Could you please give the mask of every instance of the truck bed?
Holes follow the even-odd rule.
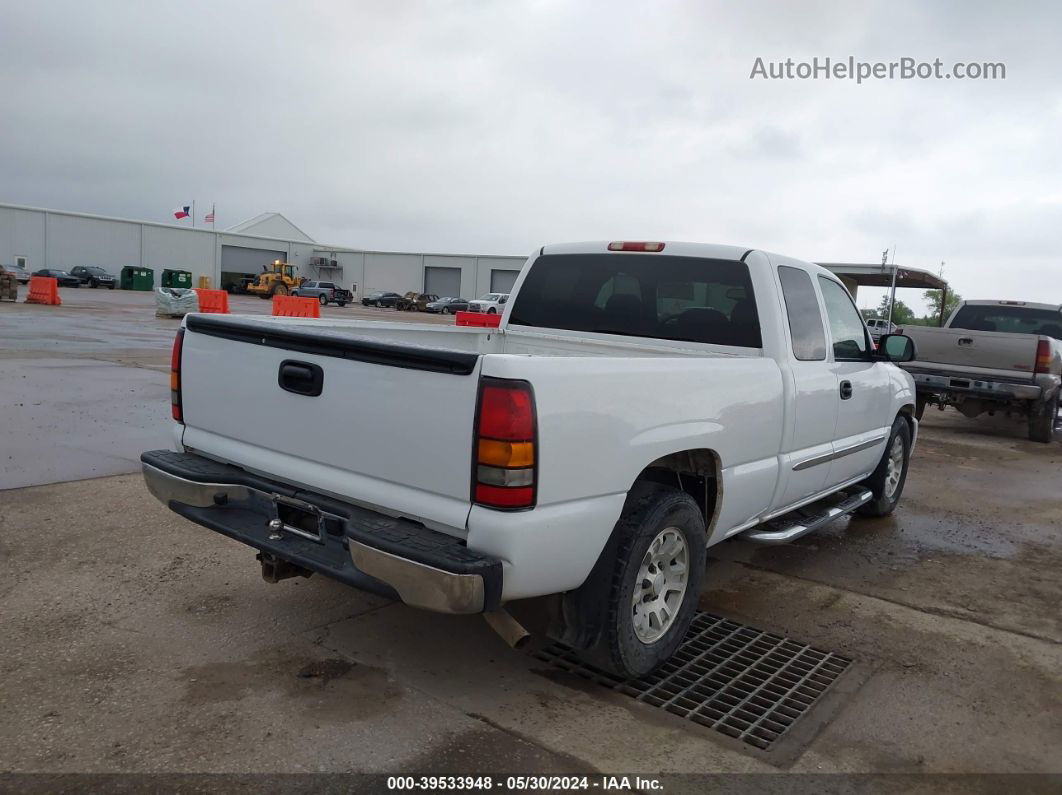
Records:
[[[773,362],[758,357],[711,352],[679,342],[647,340],[643,343],[600,335],[591,335],[373,322],[201,315],[188,315],[182,356],[183,447],[215,460],[241,465],[251,472],[306,486],[358,504],[416,518],[433,528],[461,532],[470,510],[470,459],[480,374],[488,357],[493,363],[485,374],[534,380],[548,359],[558,363],[555,379],[540,378],[535,388],[569,390],[575,414],[588,401],[603,400],[621,379],[632,397],[663,379],[672,379],[681,390],[683,380],[706,378],[702,362],[707,357],[729,362],[726,369],[756,366],[778,372]],[[312,398],[280,387],[286,362],[320,368],[324,388]],[[592,368],[570,361],[576,357],[592,357],[598,363]],[[631,358],[646,360],[639,372],[630,372]],[[554,490],[562,500],[563,486]]]

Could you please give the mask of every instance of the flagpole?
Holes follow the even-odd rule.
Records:
[[[193,229],[194,227],[195,211],[195,201],[193,198],[191,220],[191,225]]]

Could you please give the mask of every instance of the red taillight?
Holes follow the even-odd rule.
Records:
[[[523,508],[530,507],[534,502],[534,492],[533,487],[510,488],[498,487],[477,483],[475,491],[475,502],[488,507],[511,508]]]
[[[661,242],[629,241],[615,241],[608,244],[608,251],[648,252],[653,253],[662,251],[666,244]]]
[[[479,505],[503,509],[529,508],[535,504],[536,472],[536,424],[534,398],[529,384],[525,382],[485,378],[480,386],[476,438],[474,442],[473,501]]]
[[[1051,343],[1047,340],[1038,340],[1035,366],[1034,373],[1049,373],[1052,361]]]
[[[530,391],[526,386],[502,386],[486,381],[481,389],[479,433],[481,438],[485,438],[510,441],[531,441],[533,437],[533,428],[534,422],[532,401]]]
[[[171,393],[171,413],[174,420],[183,423],[183,417],[181,397],[181,364],[183,341],[185,330],[182,328],[177,331],[172,348],[170,381]]]

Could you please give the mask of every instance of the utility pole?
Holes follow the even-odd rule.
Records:
[[[940,292],[940,305],[938,323],[938,327],[943,327],[945,318],[945,308],[947,303],[948,293],[948,289],[945,281],[945,285]],[[945,261],[942,260],[938,274],[943,282],[943,274],[945,265]]]
[[[897,276],[897,268],[895,258],[895,251],[896,247],[894,243],[892,250],[892,270],[891,285],[889,297],[887,318],[888,324],[887,330],[891,334],[892,326],[893,311],[895,300],[895,295]],[[883,253],[883,266],[886,264],[885,259],[888,254],[888,248]]]

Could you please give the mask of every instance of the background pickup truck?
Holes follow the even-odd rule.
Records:
[[[467,311],[494,314],[504,312],[505,306],[510,297],[510,294],[490,293],[482,297],[469,302]]]
[[[885,335],[877,352],[847,290],[831,273],[813,264],[744,248],[676,243],[604,242],[545,247],[525,263],[498,328],[189,314],[175,340],[171,381],[176,451],[151,451],[141,457],[150,492],[183,517],[257,548],[268,581],[315,572],[428,609],[454,613],[484,613],[496,628],[516,624],[501,606],[509,600],[555,594],[552,634],[619,675],[641,676],[672,655],[686,632],[699,597],[708,546],[737,535],[763,543],[786,543],[847,512],[888,515],[899,501],[917,428],[912,378],[889,361],[914,356],[909,338]],[[307,426],[268,422],[269,417],[311,414],[320,421]]]
[[[292,296],[312,297],[317,299],[322,306],[326,305],[330,302],[334,303],[341,307],[353,301],[353,293],[340,287],[333,282],[306,280],[291,292]]]
[[[915,340],[918,359],[903,366],[914,376],[918,396],[917,415],[920,420],[926,405],[953,406],[969,418],[997,411],[1015,412],[1027,417],[1029,438],[1038,442],[1051,442],[1054,438],[1062,373],[1062,306],[1013,301],[977,300],[960,303],[943,328],[909,326],[899,330]]]

